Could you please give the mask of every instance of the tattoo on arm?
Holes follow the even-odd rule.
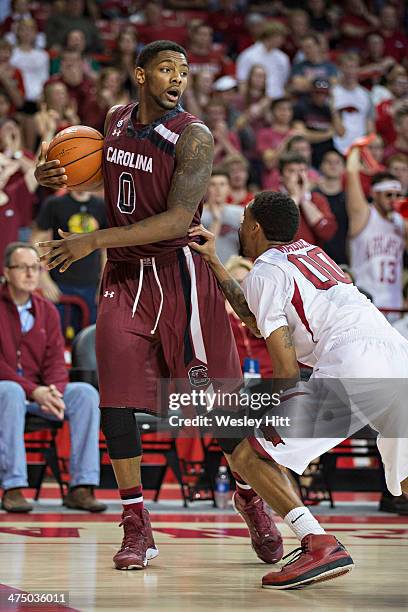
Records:
[[[168,209],[179,207],[183,208],[191,214],[194,214],[207,189],[208,182],[212,171],[213,151],[214,147],[213,138],[208,128],[202,124],[192,124],[186,128],[178,142],[176,152],[176,159],[177,163],[173,177],[167,201]]]
[[[242,290],[239,284],[235,280],[229,279],[220,283],[221,288],[226,298],[236,313],[249,327],[257,329],[257,325],[256,320],[253,314],[250,310]]]
[[[286,326],[282,328],[282,338],[284,343],[284,347],[286,348],[290,348],[294,346],[292,337],[288,327],[286,327]]]

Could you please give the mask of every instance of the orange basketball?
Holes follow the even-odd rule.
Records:
[[[102,183],[102,160],[103,138],[102,134],[95,129],[87,126],[79,125],[75,125],[67,128],[57,133],[50,143],[47,154],[47,161],[58,159],[65,170],[68,178],[67,183],[67,188],[79,191],[85,191],[98,188]]]

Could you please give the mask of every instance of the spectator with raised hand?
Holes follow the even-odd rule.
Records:
[[[343,50],[358,51],[364,48],[366,39],[369,34],[377,29],[380,25],[380,21],[378,17],[368,11],[364,0],[346,0],[345,10],[341,19],[340,24],[341,37],[339,43]]]
[[[359,63],[359,56],[354,53],[348,53],[341,56],[340,61],[341,77],[340,82],[334,85],[332,92],[333,98],[333,102],[332,107],[333,111],[339,113],[345,131],[341,136],[336,134],[333,139],[335,148],[343,154],[345,154],[353,142],[357,139],[373,131],[374,125],[373,118],[373,108],[368,91],[359,85],[358,79]]]
[[[302,133],[291,136],[286,145],[286,153],[291,153],[299,155],[306,160],[308,168],[307,174],[310,185],[313,189],[318,183],[320,177],[318,169],[312,166],[312,148],[308,139]]]
[[[333,112],[331,107],[330,94],[330,84],[327,80],[319,78],[313,81],[311,91],[305,95],[295,104],[294,108],[293,127],[301,130],[312,146],[312,164],[317,168],[320,164],[324,153],[334,148],[333,137],[336,135],[343,136],[345,131],[338,111]]]
[[[93,488],[99,484],[99,397],[97,391],[87,383],[68,383],[68,374],[64,359],[64,344],[57,311],[49,301],[35,293],[40,278],[41,266],[37,251],[33,246],[19,242],[8,245],[4,257],[4,272],[6,283],[0,288],[0,324],[2,331],[0,339],[0,461],[1,484],[3,489],[2,508],[10,512],[27,512],[33,509],[23,496],[22,489],[28,486],[24,439],[25,418],[27,413],[34,414],[47,419],[60,421],[65,419],[69,420],[71,449],[70,464],[71,479],[70,490],[64,501],[64,506],[94,512],[104,511],[107,507],[95,499]]]
[[[82,120],[82,116],[81,112],[90,97],[94,95],[95,87],[94,81],[88,77],[85,73],[81,54],[77,51],[69,50],[64,50],[61,54],[61,69],[60,73],[54,75],[48,80],[47,84],[51,83],[62,82],[67,88],[69,97],[77,110],[80,120]]]
[[[75,29],[67,31],[65,38],[63,48],[80,53],[83,60],[83,65],[84,73],[91,79],[95,80],[100,69],[100,63],[87,53],[87,43],[85,35],[83,31],[79,29]],[[60,69],[61,59],[60,55],[51,59],[50,70],[51,75],[59,73]]]
[[[44,87],[42,100],[40,103],[40,108],[34,117],[37,140],[36,149],[40,141],[50,142],[57,132],[72,125],[76,125],[80,123],[73,100],[69,99],[67,87],[63,82],[51,82]]]
[[[90,97],[85,103],[82,109],[82,118],[85,124],[94,128],[103,133],[106,114],[110,108],[116,105],[124,105],[129,103],[129,97],[128,93],[124,91],[120,72],[115,67],[108,67],[101,70],[96,83],[96,90],[95,97]]]
[[[266,94],[266,82],[267,76],[264,66],[254,64],[250,69],[247,80],[240,84],[241,97],[240,100],[240,115],[236,122],[236,128],[241,129],[249,125],[254,129],[265,122],[264,115],[266,110],[269,108],[270,100]]]
[[[388,74],[385,86],[380,85],[373,88],[372,94],[372,99],[380,100],[376,104],[375,114],[376,118],[375,124],[376,130],[382,137],[386,145],[392,145],[397,136],[393,122],[394,114],[401,108],[408,105],[408,74],[404,67],[396,64]]]
[[[12,111],[19,109],[23,106],[25,93],[24,86],[23,77],[20,70],[11,65],[10,61],[12,53],[12,45],[4,38],[0,38],[0,87],[4,90],[11,100],[13,106]]]
[[[338,264],[348,264],[347,248],[348,220],[346,205],[346,196],[344,186],[345,160],[337,151],[333,150],[325,153],[320,166],[320,177],[316,191],[325,196],[336,219],[337,223],[337,230],[333,237],[329,240],[324,242],[322,247],[327,254]]]
[[[316,80],[326,81],[333,85],[338,80],[338,69],[333,63],[324,58],[321,42],[318,36],[314,34],[308,34],[301,39],[301,49],[304,56],[303,60],[294,64],[292,68],[290,86],[291,90],[296,94],[302,94],[307,93],[313,90],[313,85]]]
[[[32,169],[22,175],[19,161],[5,156],[3,153],[0,153],[0,276],[2,275],[3,269],[2,261],[3,254],[8,244],[19,239],[22,228],[26,228],[31,225],[32,219],[32,210],[35,199],[32,191],[29,190],[27,183],[32,187]]]
[[[372,91],[371,96],[374,106],[381,101],[376,99],[378,95],[378,88],[385,89],[379,83],[390,71],[396,63],[395,59],[390,56],[385,56],[385,51],[384,40],[379,34],[374,32],[367,37],[367,46],[362,55],[362,64],[359,70],[359,82]]]
[[[320,246],[332,238],[335,234],[337,230],[337,224],[336,219],[325,196],[320,193],[311,190],[310,184],[307,173],[308,167],[306,160],[302,157],[296,154],[292,154],[288,153],[280,158],[279,163],[279,169],[281,176],[281,186],[280,191],[287,192],[291,197],[299,208],[300,214],[300,221],[298,230],[294,240],[303,239],[308,242]]]
[[[279,22],[275,21],[270,21],[265,24],[257,42],[246,49],[238,56],[236,63],[236,72],[239,83],[242,84],[247,80],[251,69],[255,65],[260,65],[264,67],[267,76],[266,91],[267,95],[271,98],[279,98],[285,96],[285,88],[290,72],[290,64],[289,57],[281,50],[287,33],[287,28]]]
[[[386,171],[373,175],[371,192],[373,203],[369,205],[362,188],[360,177],[362,165],[359,147],[353,147],[347,158],[347,167],[346,200],[349,224],[350,264],[358,286],[360,286],[372,295],[374,304],[379,308],[402,308],[402,275],[404,247],[406,243],[408,223],[393,209],[401,194],[402,186],[394,176]]]

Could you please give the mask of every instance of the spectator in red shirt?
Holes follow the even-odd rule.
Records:
[[[398,153],[408,155],[408,105],[404,105],[394,114],[394,128],[397,134],[395,142],[387,147],[384,152],[384,161],[386,162],[388,158]]]
[[[0,452],[0,471],[3,490],[2,508],[6,510],[27,512],[32,509],[20,490],[28,486],[24,441],[24,431],[26,412],[48,419],[60,421],[66,419],[70,422],[71,452],[70,462],[71,488],[64,500],[64,506],[95,512],[106,510],[106,506],[95,499],[92,489],[99,484],[99,397],[97,391],[87,383],[68,383],[68,374],[64,359],[64,342],[60,327],[59,316],[54,304],[35,294],[42,269],[36,249],[24,243],[12,243],[7,247],[4,259],[4,266],[6,282],[0,290],[0,326],[2,330],[0,342],[0,448],[8,450]]]
[[[281,157],[279,161],[279,168],[281,175],[281,191],[287,192],[299,207],[300,215],[300,221],[299,228],[294,240],[303,239],[309,243],[321,246],[325,242],[331,239],[337,231],[337,222],[328,202],[326,197],[322,194],[315,191],[311,191],[307,174],[308,168],[306,160],[297,154],[286,154]]]
[[[28,227],[32,221],[32,208],[34,201],[33,193],[29,190],[24,176],[20,176],[17,180],[14,177],[19,173],[20,165],[18,160],[13,160],[0,153],[0,264],[0,277],[3,271],[3,255],[7,245],[11,242],[16,242],[19,238],[19,232],[22,227]]]
[[[273,374],[272,363],[264,339],[255,337],[252,333],[238,317],[226,300],[226,308],[228,313],[238,352],[242,368],[244,368],[244,361],[248,358],[253,359],[258,361],[261,377],[266,378],[272,378]],[[238,256],[233,256],[226,262],[225,267],[240,285],[252,267],[252,262],[245,258]]]
[[[189,62],[189,72],[193,75],[203,70],[208,70],[213,74],[215,78],[224,74],[234,74],[234,65],[232,61],[224,55],[222,48],[216,47],[213,43],[213,29],[207,24],[200,22],[191,29],[189,40],[187,47]]]
[[[61,55],[61,72],[51,77],[47,83],[63,82],[67,88],[69,96],[75,103],[77,111],[81,120],[82,120],[81,112],[90,98],[94,96],[95,90],[94,82],[90,78],[85,75],[82,58],[80,52],[69,50],[64,50]]]
[[[158,0],[148,0],[144,7],[143,12],[144,20],[142,24],[137,23],[137,31],[141,41],[145,44],[162,39],[171,40],[181,45],[185,45],[186,31],[184,26],[178,25],[169,21],[164,14],[162,3]]]
[[[270,112],[271,122],[270,126],[258,129],[256,140],[256,150],[264,165],[266,173],[276,167],[278,158],[282,154],[289,139],[292,134],[293,106],[290,98],[284,97],[273,100],[270,104]]]
[[[12,47],[9,42],[4,39],[0,39],[0,87],[4,90],[11,100],[13,106],[11,112],[22,107],[24,100],[25,93],[22,74],[21,74],[20,70],[12,66],[10,62],[12,51]]]
[[[228,174],[230,182],[230,192],[227,198],[226,203],[240,205],[244,207],[254,198],[254,194],[250,191],[248,191],[249,169],[249,164],[246,158],[241,155],[231,155],[226,157],[223,164],[225,169]]]
[[[361,50],[364,48],[367,35],[378,28],[380,24],[379,18],[369,12],[363,0],[347,0],[344,15],[340,22],[340,28],[342,36],[339,40],[339,44],[343,50]]]
[[[385,55],[394,57],[397,62],[400,63],[407,59],[408,40],[407,36],[398,28],[398,16],[395,7],[390,4],[386,4],[382,9],[380,13],[380,23],[379,34],[383,37],[385,45]]]
[[[386,145],[390,145],[394,143],[397,136],[394,125],[393,116],[398,109],[405,104],[408,106],[408,76],[405,70],[402,66],[397,66],[391,72],[391,77],[387,81],[387,88],[390,94],[390,98],[382,101],[376,108],[376,129],[382,136]]]

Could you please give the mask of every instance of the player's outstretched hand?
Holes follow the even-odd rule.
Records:
[[[62,239],[42,242],[37,243],[37,247],[49,249],[47,252],[40,256],[40,260],[45,262],[47,269],[50,270],[60,265],[59,271],[64,272],[69,268],[72,263],[87,256],[96,249],[95,240],[94,236],[95,232],[80,234],[65,232],[59,229],[58,232]]]
[[[48,148],[48,144],[45,142],[41,142],[41,148],[35,171],[35,177],[38,183],[43,186],[54,189],[58,189],[66,186],[67,178],[64,167],[60,167],[60,160],[46,161],[46,157]]]
[[[189,245],[190,247],[200,253],[203,257],[209,264],[218,262],[218,257],[216,252],[215,241],[215,235],[206,229],[201,225],[195,226],[188,230],[189,238],[194,238],[198,236],[202,236],[205,240],[205,244],[200,244],[194,241],[190,242]]]

